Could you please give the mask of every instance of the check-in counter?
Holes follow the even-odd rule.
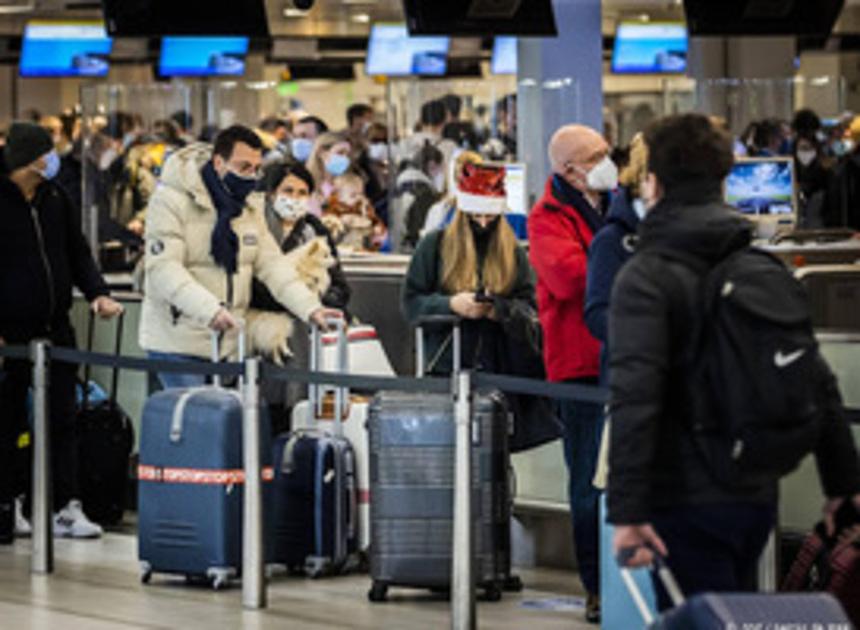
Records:
[[[791,267],[807,265],[854,264],[860,261],[860,240],[855,239],[841,241],[821,243],[810,242],[806,243],[798,243],[787,241],[777,244],[763,243],[758,245],[762,249],[778,257]]]

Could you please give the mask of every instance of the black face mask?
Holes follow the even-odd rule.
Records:
[[[469,220],[470,227],[477,242],[487,241],[490,239],[497,229],[501,217],[496,217],[484,227],[472,219]]]
[[[228,191],[233,199],[240,204],[244,204],[247,197],[255,190],[257,183],[256,178],[246,178],[229,171],[222,180],[225,187]]]

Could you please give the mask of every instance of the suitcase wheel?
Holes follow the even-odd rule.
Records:
[[[235,571],[233,569],[213,568],[209,568],[206,575],[210,581],[212,588],[217,591],[222,589],[229,584],[231,577],[235,576]]]
[[[519,576],[513,575],[508,575],[505,579],[503,585],[503,589],[505,592],[516,593],[522,592],[524,586],[522,581]]]
[[[387,600],[388,585],[386,583],[374,581],[371,588],[368,593],[368,598],[370,602],[377,603],[381,603]]]
[[[490,585],[485,588],[484,593],[484,600],[488,602],[499,602],[502,598],[502,590],[498,586],[494,585]]]
[[[317,579],[329,573],[331,566],[330,560],[326,558],[310,557],[306,559],[305,567],[305,571],[308,577],[312,579]]]
[[[140,562],[140,577],[141,583],[146,584],[150,582],[153,572],[151,566],[148,562]]]

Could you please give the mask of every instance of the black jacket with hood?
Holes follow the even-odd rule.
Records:
[[[609,521],[615,524],[636,524],[648,522],[655,511],[682,505],[742,503],[777,504],[777,483],[741,491],[725,488],[714,481],[698,453],[686,425],[683,354],[690,332],[689,318],[697,316],[699,276],[689,267],[656,254],[655,249],[680,250],[715,264],[732,251],[750,244],[750,225],[721,202],[718,187],[705,196],[693,186],[661,201],[640,225],[637,252],[622,270],[613,291],[610,309],[610,359],[611,419],[608,499]],[[849,428],[842,415],[842,406],[835,378],[822,359],[818,376],[824,412],[815,453],[824,490],[829,497],[846,496],[860,491],[858,457]],[[676,278],[670,286],[664,279],[668,277]]]
[[[54,182],[42,182],[31,202],[27,201],[18,186],[5,175],[0,175],[0,307],[0,336],[8,343],[23,343],[39,336],[48,336],[56,341],[59,333],[63,343],[68,343],[69,318],[73,287],[79,288],[89,302],[110,292],[96,266],[89,247],[82,233],[80,214],[64,190]]]

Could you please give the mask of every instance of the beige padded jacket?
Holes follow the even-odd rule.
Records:
[[[259,279],[286,308],[303,321],[307,321],[312,313],[321,307],[320,301],[299,277],[294,260],[282,253],[265,223],[262,194],[256,193],[249,196],[244,212],[230,223],[239,238],[238,271],[232,278],[232,292],[227,272],[216,264],[210,253],[210,241],[217,214],[200,172],[213,151],[210,145],[194,144],[175,153],[166,162],[160,184],[152,196],[147,213],[146,233],[145,288],[139,332],[139,343],[144,350],[204,357],[211,355],[211,333],[208,325],[223,305],[235,316],[241,318],[246,316],[251,296],[253,277]],[[226,335],[222,348],[222,357],[235,356],[237,335]]]

